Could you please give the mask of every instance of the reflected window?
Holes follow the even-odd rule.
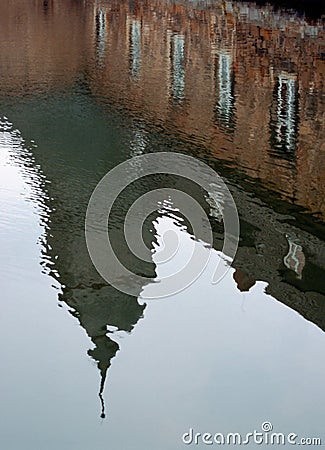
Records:
[[[185,85],[185,39],[183,35],[174,35],[172,41],[171,55],[172,63],[172,93],[173,97],[176,101],[180,101],[184,99]]]
[[[207,195],[206,200],[210,207],[210,216],[214,218],[219,222],[223,222],[224,206],[224,200],[225,202],[224,195],[222,189],[222,187],[219,191],[216,187],[214,189],[208,192],[208,197]]]
[[[303,252],[302,246],[295,242],[290,236],[286,236],[289,246],[288,254],[284,258],[284,265],[289,269],[295,272],[298,279],[302,279],[302,272],[304,268],[305,264],[305,256]]]
[[[278,79],[274,89],[271,116],[271,122],[270,126],[271,130],[271,144],[278,156],[288,159],[293,159],[297,143],[298,115],[298,92],[296,75],[283,73],[278,76]]]
[[[232,60],[232,56],[228,53],[224,53],[220,52],[216,62],[216,95],[217,99],[216,106],[216,120],[219,126],[230,131],[233,131],[235,127],[234,112],[234,74]]]
[[[139,156],[145,153],[148,145],[148,140],[147,133],[140,129],[139,130],[135,130],[133,133],[132,139],[130,141],[130,156],[132,157]]]
[[[132,77],[136,78],[139,74],[141,65],[141,21],[137,19],[132,19],[131,23],[130,36],[130,70]]]
[[[98,57],[102,59],[105,53],[106,41],[106,14],[104,10],[101,10],[97,12],[96,17],[96,44]]]
[[[43,11],[46,15],[47,14],[49,7],[49,0],[43,0]]]

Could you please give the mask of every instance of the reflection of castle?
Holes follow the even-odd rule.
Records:
[[[60,124],[60,111],[54,108],[48,111],[46,100],[39,100],[27,124],[24,119],[28,116],[23,108],[16,118],[15,123],[26,138],[31,135],[35,137],[38,146],[33,150],[36,161],[32,161],[33,166],[40,165],[48,183],[46,187],[44,183],[37,191],[37,198],[42,208],[41,218],[46,228],[42,265],[46,267],[51,276],[56,279],[63,289],[59,297],[60,303],[68,305],[70,313],[76,317],[94,345],[88,352],[89,356],[96,361],[100,374],[99,394],[102,404],[102,417],[105,416],[103,393],[108,370],[119,348],[115,333],[120,331],[130,333],[143,314],[146,305],[140,305],[137,298],[123,294],[111,287],[99,276],[90,259],[86,245],[84,233],[85,212],[92,191],[99,180],[98,173],[105,174],[106,170],[100,167],[104,160],[108,164],[116,164],[114,151],[108,152],[103,143],[114,139],[122,140],[115,130],[105,129],[101,125],[90,127],[85,138],[88,146],[96,142],[95,150],[80,157],[79,141],[74,139],[85,131],[83,119],[68,118],[68,110],[64,115],[65,119]],[[140,263],[139,267],[131,261],[124,247],[118,250],[119,255],[126,254],[126,263],[146,276],[155,276],[151,264]],[[132,146],[124,145],[123,159],[129,157],[129,147],[138,152],[143,144],[140,133],[133,137],[131,133]],[[111,220],[113,240],[119,242],[122,223],[117,216],[116,220]],[[94,111],[90,102],[84,105],[83,114],[86,123],[90,123]],[[25,159],[25,153],[14,155],[20,159],[20,165],[31,166],[31,160]],[[36,173],[29,177],[33,186],[38,183],[39,175],[35,168]],[[76,105],[72,96],[69,102],[62,108]],[[45,122],[47,131],[44,135],[42,126]],[[48,132],[54,138],[48,143]],[[64,132],[70,130],[68,141]],[[65,137],[56,132],[59,128]],[[72,123],[76,129],[72,131]],[[10,116],[16,116],[15,111]]]
[[[50,89],[64,89],[68,92],[82,80],[94,96],[124,106],[131,112],[170,131],[179,132],[203,143],[213,157],[234,163],[236,167],[287,198],[324,217],[324,155],[321,150],[325,130],[320,126],[324,107],[322,95],[324,63],[318,56],[320,47],[314,35],[323,33],[320,27],[311,26],[299,19],[291,23],[289,16],[273,14],[270,9],[261,10],[233,2],[226,2],[203,9],[162,1],[82,2],[59,0],[14,6],[7,0],[0,2],[0,31],[2,42],[8,43],[0,48],[0,80],[2,94],[14,97],[36,95]],[[40,128],[48,107],[37,98],[37,105],[32,106],[36,116],[25,129],[17,120],[17,125],[24,135],[30,133],[44,151],[35,155],[50,183],[51,195],[58,203],[57,211],[51,213],[47,256],[53,260],[63,288],[61,299],[71,307],[95,346],[89,353],[97,362],[102,377],[101,396],[107,371],[118,347],[107,325],[129,332],[143,314],[144,308],[133,298],[122,295],[103,283],[92,266],[84,243],[82,214],[92,189],[92,175],[104,170],[97,161],[108,167],[107,160],[117,163],[116,155],[104,153],[103,144],[110,140],[107,123],[96,134],[96,128],[88,127],[95,111],[83,102],[82,108],[87,120],[77,131],[87,139],[91,152],[80,160],[79,148],[65,148],[62,141],[52,147],[42,140]],[[267,281],[268,293],[324,328],[324,298],[316,288],[317,274],[306,288],[305,271],[323,274],[324,265],[324,249],[316,238],[291,227],[265,207],[255,206],[252,212],[251,199],[234,189],[243,227],[242,239],[236,260],[234,278],[240,290],[249,290],[256,280]],[[46,116],[46,125],[57,136],[64,127],[73,110],[71,101],[63,116]],[[130,153],[147,152],[146,137],[138,130],[129,142]],[[296,278],[286,282],[280,273],[281,264]],[[63,160],[60,174],[56,169],[56,160]],[[20,60],[19,70],[7,61]],[[285,236],[298,235],[289,242]],[[57,155],[61,143],[63,154]]]

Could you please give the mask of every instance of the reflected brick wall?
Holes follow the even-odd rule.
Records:
[[[285,199],[311,211],[318,217],[324,219],[325,178],[324,83],[325,67],[323,42],[325,35],[321,22],[308,23],[304,19],[273,11],[270,7],[258,8],[252,4],[233,2],[200,3],[196,8],[188,2],[155,1],[102,1],[50,0],[44,1],[2,0],[0,7],[0,83],[2,95],[25,95],[29,92],[45,92],[50,89],[73,87],[81,78],[97,98],[123,107],[135,115],[176,134],[203,145],[211,155],[232,165],[248,176],[259,180],[264,186],[277,192]]]
[[[111,4],[109,8],[103,3],[96,6],[105,12],[107,18],[106,39],[107,45],[104,66],[108,70],[93,71],[92,88],[98,95],[104,96],[113,91],[116,99],[142,116],[204,144],[214,156],[237,165],[249,176],[261,179],[264,185],[277,191],[285,198],[311,210],[319,217],[324,218],[325,208],[323,203],[325,170],[324,155],[324,88],[323,84],[325,67],[321,43],[325,35],[321,24],[309,23],[296,16],[294,22],[289,15],[273,14],[270,8],[259,9],[251,5],[245,7],[237,3],[225,2],[200,10],[179,4],[154,1],[133,3],[131,8],[128,2]],[[126,69],[128,61],[132,57],[130,31],[133,22],[140,22],[141,34],[137,41],[141,54],[136,81]],[[175,39],[182,39],[183,51],[182,69],[177,72],[179,80],[175,80]],[[173,86],[176,81],[178,88],[178,99]],[[278,144],[272,134],[278,135]],[[111,27],[112,21],[120,26]]]

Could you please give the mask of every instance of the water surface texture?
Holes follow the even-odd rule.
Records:
[[[324,116],[325,35],[323,18],[276,7],[240,2],[178,1],[0,0],[0,174],[1,386],[0,443],[4,450],[178,450],[186,447],[181,437],[191,429],[200,433],[249,433],[269,420],[275,432],[296,433],[298,438],[319,437],[325,442],[324,428],[325,408],[324,378],[325,374],[325,247],[323,226],[325,215],[325,139]],[[194,240],[187,222],[168,210],[168,203],[144,222],[143,237],[152,249],[152,262],[142,262],[131,255],[123,239],[124,217],[130,205],[144,192],[166,186],[181,189],[199,201],[209,217],[213,231],[213,252],[206,272],[187,289],[166,299],[147,301],[120,293],[104,281],[93,266],[86,247],[84,232],[87,203],[96,185],[111,168],[133,156],[164,151],[184,153],[206,162],[224,178],[237,204],[241,227],[239,248],[231,269],[220,283],[211,285],[211,273],[220,260],[224,233],[218,206],[197,185],[176,177],[158,176],[138,180],[124,191],[116,203],[109,225],[119,256],[132,271],[148,278],[147,290],[151,278],[173,273],[177,259],[161,265],[159,258],[164,230],[173,230],[181,241],[178,258],[184,259],[193,245],[205,247],[203,242]],[[187,447],[206,448],[202,441]]]

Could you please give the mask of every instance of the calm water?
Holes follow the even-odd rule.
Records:
[[[1,448],[8,450],[28,449],[69,450],[174,450],[183,448],[182,435],[187,431],[217,433],[260,431],[262,422],[271,421],[275,432],[294,432],[300,437],[319,437],[325,442],[324,428],[325,324],[325,247],[323,227],[325,212],[324,50],[325,34],[322,20],[257,5],[232,2],[132,1],[107,2],[62,0],[53,1],[1,0],[0,8],[0,209],[1,327]],[[217,219],[219,211],[206,201],[206,195],[196,185],[171,176],[150,177],[137,181],[120,196],[109,223],[124,261],[136,272],[148,277],[162,278],[175,270],[175,259],[164,265],[158,259],[162,233],[172,229],[180,239],[179,259],[184,259],[192,247],[205,245],[192,240],[191,230],[160,209],[144,224],[144,237],[154,251],[152,263],[142,263],[131,257],[122,242],[123,218],[130,205],[144,192],[167,185],[180,188],[198,200],[210,218],[215,246],[206,272],[187,289],[167,299],[147,301],[120,293],[104,282],[93,267],[85,245],[84,222],[89,197],[100,179],[113,167],[133,156],[160,151],[175,151],[196,157],[207,163],[224,177],[237,204],[242,232],[236,258],[226,277],[216,285],[210,284],[211,274],[222,256],[223,228]]]

